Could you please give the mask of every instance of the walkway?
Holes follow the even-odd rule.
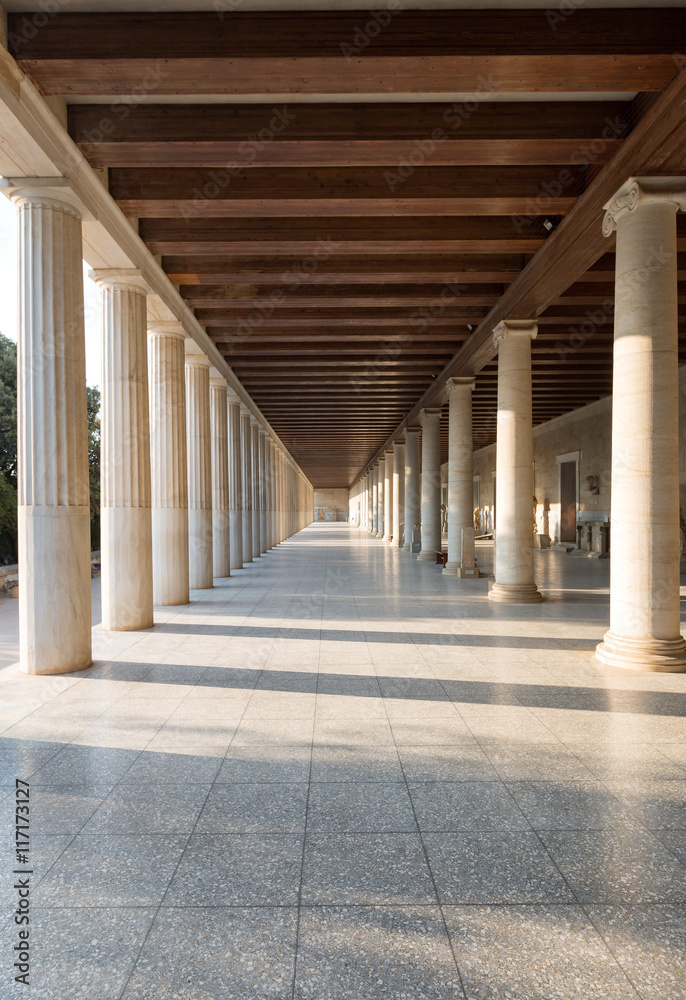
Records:
[[[686,676],[613,675],[596,668],[591,655],[608,618],[608,565],[551,552],[537,552],[538,581],[548,600],[539,607],[492,606],[484,599],[487,581],[458,581],[344,524],[317,523],[183,609],[160,612],[154,631],[114,635],[96,632],[98,664],[80,675],[34,678],[3,672],[1,762],[5,793],[3,998],[30,995],[9,985],[13,946],[12,801],[14,777],[30,778],[33,881],[31,998],[70,1000],[357,1000],[593,998],[675,1000],[686,995]]]

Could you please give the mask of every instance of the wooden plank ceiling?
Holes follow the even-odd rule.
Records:
[[[157,13],[57,13],[33,33],[26,30],[27,14],[9,15],[10,49],[44,94],[67,100],[69,131],[93,166],[102,169],[110,190],[315,486],[348,486],[404,420],[415,422],[419,406],[437,402],[447,374],[475,374],[475,445],[494,441],[497,380],[489,331],[504,316],[538,316],[540,330],[534,346],[534,420],[541,422],[610,393],[614,246],[599,235],[603,200],[632,172],[686,173],[683,79],[675,49],[686,36],[685,9],[578,9],[552,22],[544,10],[428,10]],[[680,276],[686,284],[686,229],[680,220]]]

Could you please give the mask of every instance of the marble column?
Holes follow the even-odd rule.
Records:
[[[242,569],[243,561],[242,513],[242,485],[240,403],[238,396],[231,390],[227,389],[228,462],[229,500],[229,534],[230,570]]]
[[[378,462],[377,495],[378,520],[377,529],[377,536],[382,539],[384,534],[385,512],[385,459],[381,458]]]
[[[403,550],[412,552],[412,533],[419,528],[421,517],[420,455],[420,442],[421,428],[412,426],[405,428],[405,521]]]
[[[680,633],[679,426],[677,267],[677,210],[686,210],[686,177],[630,177],[608,204],[602,230],[607,237],[616,229],[616,254],[612,423],[612,530],[610,588],[610,627],[596,651],[598,660],[613,667],[655,671],[686,671],[686,643]]]
[[[440,431],[441,407],[423,409],[421,413],[422,428],[421,471],[421,550],[418,556],[418,561],[436,561],[436,552],[441,550],[441,490],[440,467]]]
[[[379,478],[379,467],[377,463],[372,470],[372,535],[377,535],[379,528],[379,496],[378,492]]]
[[[19,274],[18,359],[18,475],[19,633],[21,671],[35,675],[79,671],[91,663],[90,519],[83,295],[81,213],[66,199],[53,198],[43,190],[19,190],[13,199],[18,209]]]
[[[275,547],[279,543],[278,530],[278,507],[277,502],[278,484],[278,453],[276,445],[273,439],[269,438],[270,474],[270,537],[271,547]]]
[[[149,408],[147,368],[146,287],[140,272],[135,270],[98,270],[90,273],[102,294],[102,364],[100,428],[101,436],[101,575],[102,627],[108,630],[132,630],[148,628],[153,625],[152,539]]]
[[[252,439],[251,415],[248,408],[240,405],[241,442],[241,507],[242,551],[243,565],[253,561],[253,554],[252,541],[253,535],[252,520]]]
[[[462,529],[473,529],[474,522],[473,511],[473,445],[472,422],[472,394],[475,383],[474,378],[450,378],[447,383],[449,414],[448,471],[448,561],[442,572],[452,575],[458,575],[462,567]]]
[[[185,359],[188,484],[189,562],[189,585],[191,589],[210,589],[213,585],[213,554],[212,491],[209,372],[210,362],[206,355],[188,353]]]
[[[231,561],[230,556],[230,508],[227,386],[225,380],[218,374],[211,370],[210,385],[211,472],[212,486],[212,530],[213,576],[218,579],[230,576]]]
[[[251,458],[252,476],[251,481],[252,513],[252,545],[253,559],[259,558],[262,552],[261,541],[261,477],[259,436],[259,424],[256,417],[251,416],[250,420],[251,428]]]
[[[268,482],[267,435],[263,428],[258,427],[259,469],[260,527],[261,553],[265,554],[270,546],[268,528],[268,500],[269,486]]]
[[[393,536],[392,543],[394,547],[401,547],[402,534],[401,525],[404,520],[404,498],[405,476],[405,443],[395,442],[394,446],[393,479],[393,527],[392,532]]]
[[[491,600],[508,603],[534,603],[543,600],[534,582],[533,517],[533,461],[531,343],[537,334],[537,323],[529,320],[511,320],[500,323],[494,330],[494,343],[498,350],[498,394],[496,468],[497,497],[496,502],[495,559],[495,582],[488,595]]]
[[[394,472],[394,450],[389,450],[385,455],[385,475],[384,492],[385,502],[384,533],[383,537],[385,541],[391,542],[393,537],[393,494]]]
[[[153,596],[155,604],[164,606],[186,604],[189,599],[188,504],[184,345],[185,333],[181,322],[153,322],[148,327],[148,359],[151,459],[152,544],[153,558]]]

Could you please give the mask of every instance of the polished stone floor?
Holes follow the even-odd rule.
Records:
[[[664,1000],[686,999],[686,676],[613,674],[596,666],[591,653],[607,624],[609,564],[548,551],[537,553],[537,576],[547,602],[530,608],[488,604],[486,579],[459,581],[343,523],[313,525],[211,591],[195,592],[190,606],[159,611],[155,628],[143,633],[94,633],[96,665],[78,675],[30,678],[10,666],[0,673],[0,781],[3,791],[2,996],[68,1000],[417,1000],[585,1000],[589,998]],[[13,786],[16,776],[31,781],[32,885],[31,987],[13,986]],[[8,658],[16,603],[0,608]]]

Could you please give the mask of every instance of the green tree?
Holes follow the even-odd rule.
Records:
[[[91,537],[91,550],[99,550],[100,546],[100,393],[98,388],[90,386],[87,389],[88,441],[90,503]]]
[[[16,343],[0,333],[0,564],[12,564],[17,562],[17,365]]]

